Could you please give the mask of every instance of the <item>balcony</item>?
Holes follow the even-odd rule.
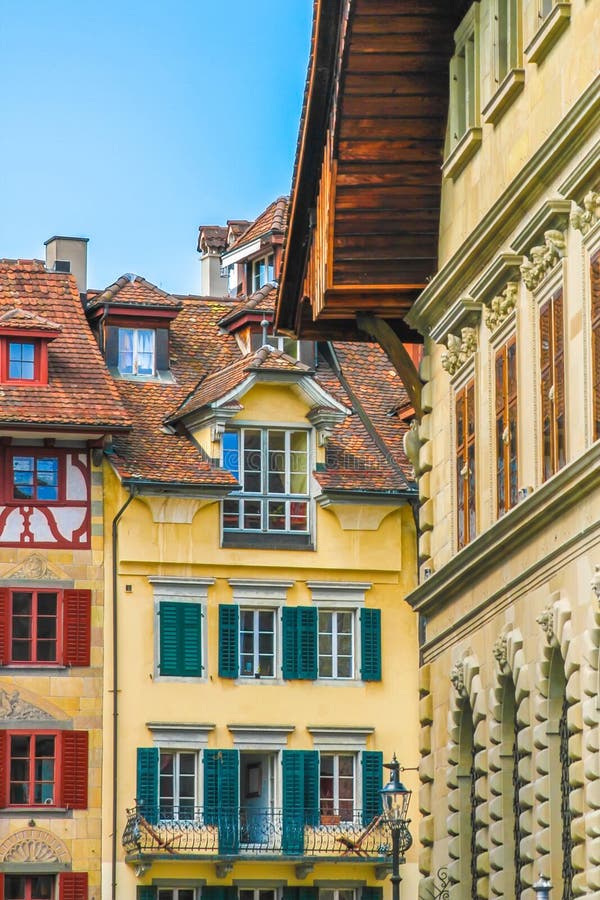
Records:
[[[312,810],[284,811],[280,809],[237,808],[230,810],[183,807],[166,810],[152,810],[138,806],[127,810],[127,821],[122,840],[129,862],[162,858],[213,859],[270,859],[334,861],[385,863],[391,851],[391,837],[380,816],[365,824],[361,811],[350,814],[322,816]]]

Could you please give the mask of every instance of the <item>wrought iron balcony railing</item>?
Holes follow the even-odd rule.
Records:
[[[247,808],[213,809],[186,806],[151,809],[137,806],[127,811],[127,823],[121,840],[128,855],[135,858],[164,856],[181,857],[226,857],[283,856],[290,858],[321,858],[378,861],[384,861],[391,851],[391,836],[380,816],[366,823],[361,812],[324,816],[315,811]]]

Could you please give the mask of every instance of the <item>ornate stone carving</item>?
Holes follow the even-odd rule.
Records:
[[[443,368],[451,375],[458,371],[467,360],[471,358],[477,347],[477,337],[475,328],[468,326],[461,329],[461,337],[452,334],[448,334],[447,341],[447,352],[442,354],[441,363]]]
[[[520,268],[524,283],[529,290],[533,291],[552,268],[565,256],[566,248],[566,242],[564,233],[557,229],[550,229],[544,233],[544,244],[532,247],[529,253],[529,259],[525,259]]]
[[[10,694],[5,690],[0,687],[0,720],[26,720],[30,719],[39,720],[52,720],[53,716],[46,711],[21,698],[19,691],[15,690]]]
[[[458,695],[462,697],[466,697],[467,693],[464,676],[464,661],[462,659],[455,663],[450,672],[450,680]]]
[[[600,192],[596,191],[589,191],[583,199],[583,208],[576,205],[570,216],[570,222],[572,227],[580,231],[583,235],[587,234],[600,218]]]
[[[505,288],[500,294],[493,298],[487,311],[485,317],[485,321],[488,328],[492,331],[499,327],[506,319],[514,309],[516,305],[518,293],[518,282],[508,282]]]
[[[554,613],[552,605],[549,605],[536,619],[536,621],[541,627],[545,634],[547,643],[550,645],[554,642]]]
[[[70,856],[64,843],[54,834],[38,828],[30,828],[15,833],[6,838],[0,845],[0,861],[7,863],[29,863],[54,862],[65,864],[70,863]]]
[[[596,565],[594,574],[591,581],[591,586],[597,599],[600,600],[600,565]]]
[[[25,559],[16,569],[11,572],[11,578],[36,579],[45,579],[53,576],[49,570],[47,559],[38,554],[32,554]]]
[[[413,467],[415,476],[419,476],[419,461],[420,449],[423,443],[419,435],[419,427],[417,419],[413,419],[410,423],[409,430],[403,435],[403,448],[406,455]]]
[[[493,654],[501,671],[505,672],[508,667],[508,644],[506,635],[501,635],[495,642],[493,646]]]

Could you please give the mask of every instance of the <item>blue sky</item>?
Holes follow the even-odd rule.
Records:
[[[196,247],[198,224],[223,224],[227,218],[253,218],[275,197],[289,191],[310,39],[311,0],[55,0],[4,0],[0,33],[0,257],[43,257],[43,241],[54,234],[89,236],[88,286],[103,287],[130,270],[173,292],[198,292],[200,283]]]

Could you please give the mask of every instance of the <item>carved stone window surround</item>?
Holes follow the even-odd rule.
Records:
[[[451,377],[450,381],[451,389],[453,394],[465,387],[468,381],[475,378],[476,362],[480,353],[476,349],[473,354]]]
[[[561,195],[579,200],[591,189],[598,188],[597,181],[597,174],[600,167],[600,140],[597,140],[569,173],[559,186],[558,190]]]
[[[571,0],[561,0],[556,2],[552,10],[544,19],[542,24],[525,50],[525,55],[528,62],[539,64],[546,56],[559,37],[569,24],[571,13]]]
[[[442,167],[443,176],[455,180],[461,173],[467,164],[478,151],[482,143],[482,135],[483,131],[480,126],[475,126],[467,130],[453,150],[447,158]]]
[[[460,334],[460,330],[464,327],[474,327],[480,322],[482,309],[480,300],[474,298],[467,293],[454,302],[440,319],[430,330],[430,336],[437,343],[444,342],[450,333]]]
[[[511,241],[511,246],[516,253],[524,254],[528,252],[534,244],[543,242],[543,233],[552,229],[562,229],[566,227],[571,208],[571,201],[563,197],[555,196],[545,200],[522,228]]]

